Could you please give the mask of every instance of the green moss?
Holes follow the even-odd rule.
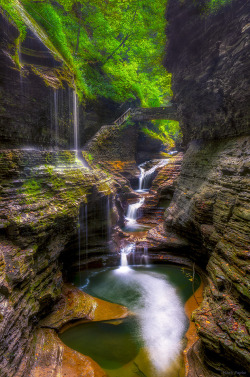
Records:
[[[91,153],[88,153],[87,155],[88,161],[91,161],[89,162],[93,161],[94,158],[93,157]]]
[[[206,6],[206,10],[211,13],[211,12],[215,12],[219,10],[218,9],[230,3],[233,0],[209,0]]]
[[[33,197],[38,195],[39,194],[40,194],[42,188],[41,183],[34,179],[27,179],[29,180],[25,181],[22,187],[24,189],[23,193],[27,195],[33,196]]]
[[[165,42],[165,31],[166,21],[164,16],[166,1],[157,0],[153,2],[143,0],[138,3],[130,0],[126,1],[105,2],[97,0],[92,3],[84,1],[56,0],[37,1],[23,0],[19,2],[15,0],[0,0],[5,13],[18,27],[22,40],[26,32],[26,25],[34,32],[51,51],[57,59],[63,61],[69,72],[69,76],[74,79],[74,85],[80,98],[86,97],[92,99],[102,96],[121,103],[127,101],[139,99],[144,106],[158,106],[165,103],[172,94],[171,89],[171,75],[166,73],[165,69],[161,63],[164,52]],[[18,65],[18,55],[14,55]]]

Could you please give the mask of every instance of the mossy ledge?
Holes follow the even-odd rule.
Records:
[[[34,336],[39,320],[50,311],[53,305],[61,296],[63,282],[58,257],[71,237],[77,233],[77,224],[80,205],[96,198],[102,197],[115,192],[115,184],[111,177],[97,169],[89,170],[83,167],[79,162],[75,162],[75,152],[71,151],[50,152],[46,151],[3,150],[0,157],[1,184],[0,188],[1,202],[0,237],[1,246],[0,251],[0,264],[1,276],[0,287],[1,299],[0,303],[1,321],[0,375],[4,377],[19,376],[27,377],[34,351]]]

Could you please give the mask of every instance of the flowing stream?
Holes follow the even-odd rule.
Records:
[[[146,267],[142,266],[129,266],[127,260],[128,253],[132,251],[134,245],[129,245],[121,252],[121,266],[117,268],[110,268],[81,272],[82,289],[93,296],[124,305],[128,307],[132,314],[126,318],[121,320],[95,322],[78,325],[67,330],[60,336],[64,343],[70,347],[94,359],[107,373],[111,377],[134,377],[138,376],[155,377],[177,377],[184,376],[184,368],[182,356],[182,350],[184,346],[183,338],[188,326],[188,322],[184,310],[184,303],[192,294],[192,284],[190,280],[191,272],[182,268],[163,265]],[[199,283],[197,275],[195,282],[195,290]],[[80,277],[76,276],[79,282]]]
[[[183,268],[165,265],[148,265],[148,249],[147,244],[143,245],[144,251],[141,257],[141,262],[145,265],[133,266],[128,265],[128,257],[135,254],[136,245],[133,241],[121,248],[121,262],[119,267],[113,268],[109,267],[96,270],[79,271],[75,276],[75,284],[91,295],[108,301],[124,305],[129,309],[131,314],[125,319],[95,322],[78,325],[67,330],[60,336],[63,342],[70,347],[92,358],[104,369],[109,377],[184,377],[185,370],[182,352],[185,345],[184,335],[188,327],[188,320],[184,311],[184,304],[201,282],[197,274],[193,282],[192,272]],[[143,192],[137,203],[129,205],[126,217],[127,222],[132,228],[136,227],[139,210],[145,199]],[[169,160],[162,160],[149,170],[148,176],[153,173],[157,168],[166,164]],[[107,206],[107,218],[109,218],[110,203],[108,199]]]
[[[141,225],[137,223],[138,213],[139,215],[139,210],[142,206],[145,200],[145,198],[144,197],[140,197],[138,202],[129,205],[127,211],[126,218],[125,216],[126,224],[126,230],[131,231],[135,230],[142,227]]]
[[[147,162],[145,163],[143,163],[138,166],[140,170],[139,183],[139,189],[135,191],[140,192],[144,192],[144,191],[149,189],[152,181],[153,176],[157,169],[158,169],[165,166],[169,161],[169,159],[163,159],[161,160],[153,166],[150,169],[146,170],[146,166]]]

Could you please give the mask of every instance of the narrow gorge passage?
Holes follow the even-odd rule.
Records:
[[[226,375],[250,376],[250,284],[249,279],[250,153],[250,0],[0,0],[0,377],[220,377]]]
[[[141,265],[134,265],[137,255],[138,242],[131,242],[131,237],[120,250],[121,259],[120,266],[116,268],[106,267],[104,269],[81,271],[75,275],[75,281],[82,290],[96,297],[126,306],[132,312],[126,319],[79,325],[63,332],[60,337],[66,345],[92,358],[107,372],[108,376],[135,377],[140,373],[148,377],[181,377],[185,375],[184,361],[182,352],[185,347],[184,335],[188,328],[188,320],[185,314],[184,304],[201,283],[197,274],[193,280],[191,272],[187,269],[178,267],[150,265],[150,261],[147,252],[147,243],[143,243],[144,250],[140,258]],[[144,202],[144,197],[150,190],[149,183],[151,177],[151,184],[157,170],[166,165],[170,161],[166,159],[146,162],[152,167],[140,173],[147,178],[148,189],[139,189],[140,195],[136,203],[128,205],[127,213],[125,218],[126,224],[124,229],[132,235],[138,233],[146,237],[148,227],[136,222],[140,216],[140,208]],[[139,182],[145,183],[140,175]]]

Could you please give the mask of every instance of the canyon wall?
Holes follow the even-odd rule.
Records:
[[[0,154],[0,176],[1,180],[0,193],[1,197],[0,210],[0,375],[4,377],[25,377],[29,375],[29,369],[35,360],[34,353],[35,341],[34,332],[41,318],[50,313],[54,304],[61,298],[62,284],[62,267],[58,257],[72,238],[77,238],[79,231],[79,215],[81,206],[104,200],[115,190],[115,184],[113,180],[100,170],[88,170],[80,165],[76,165],[74,152],[62,151],[58,153],[41,151],[2,150]],[[102,244],[107,242],[104,238]]]
[[[205,13],[204,9],[208,1],[204,0],[196,2],[190,0],[180,1],[169,0],[167,14],[167,47],[165,61],[166,69],[173,74],[172,86],[174,97],[172,101],[177,109],[177,117],[180,121],[185,144],[194,139],[211,139],[250,134],[250,103],[249,80],[250,65],[249,52],[250,25],[249,21],[250,5],[248,1],[240,0],[229,1],[215,13]]]
[[[39,37],[41,31],[38,25],[34,26],[33,31],[28,28],[24,41],[19,41],[19,31],[4,15],[0,8],[0,148],[25,148],[36,147],[42,149],[54,148],[73,149],[74,145],[73,125],[74,119],[74,76],[61,56],[56,56]],[[84,100],[79,106],[79,127],[80,133],[79,148],[83,146],[100,128],[104,124],[117,118],[128,108],[126,103],[119,106],[114,102],[104,98],[98,98],[92,101]]]
[[[165,214],[165,243],[167,247],[169,234],[175,234],[188,242],[189,246],[188,254],[196,263],[206,269],[208,276],[208,285],[206,289],[203,304],[193,315],[201,341],[188,354],[194,365],[188,376],[205,375],[220,376],[226,373],[241,372],[245,375],[249,369],[250,362],[249,345],[249,281],[247,276],[249,260],[249,221],[250,217],[249,198],[250,147],[249,142],[250,90],[250,28],[249,24],[250,4],[242,0],[235,0],[220,8],[218,12],[205,14],[204,9],[205,1],[198,2],[169,0],[166,17],[168,21],[167,34],[166,67],[172,73],[174,100],[187,148],[174,196]],[[198,358],[196,351],[200,352]]]

